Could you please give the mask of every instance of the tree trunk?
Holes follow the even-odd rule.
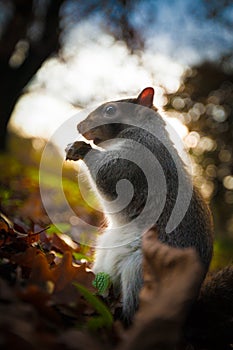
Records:
[[[17,0],[15,3],[14,14],[8,24],[0,41],[0,74],[1,78],[0,91],[0,118],[1,122],[0,135],[0,150],[4,151],[7,146],[7,125],[15,105],[23,89],[28,83],[47,58],[53,53],[58,51],[59,45],[59,11],[64,0],[53,0],[49,3],[45,17],[43,19],[43,30],[38,40],[35,41],[28,37],[28,31],[31,25],[36,18],[36,14],[32,10],[33,1],[23,0]],[[9,64],[10,59],[17,43],[22,39],[26,40],[29,46],[27,56],[19,67],[15,67]]]

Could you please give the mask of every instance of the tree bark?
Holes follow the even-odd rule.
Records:
[[[32,7],[34,1],[18,0],[14,4],[14,13],[11,20],[8,24],[0,41],[0,74],[1,78],[0,91],[0,117],[1,121],[0,136],[0,150],[4,151],[7,146],[7,125],[15,105],[25,86],[26,86],[45,60],[53,53],[57,52],[59,48],[59,14],[60,8],[64,0],[53,0],[49,3],[44,20],[42,34],[38,40],[32,40],[28,34],[29,27],[36,18],[36,14]],[[19,67],[12,67],[9,62],[16,45],[20,39],[26,40],[29,45],[27,56],[23,62]]]

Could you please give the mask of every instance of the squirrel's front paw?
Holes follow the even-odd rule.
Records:
[[[92,148],[89,144],[82,141],[77,141],[75,142],[67,145],[67,146],[65,150],[66,154],[66,160],[71,160],[76,161],[80,159],[83,159],[85,156]]]

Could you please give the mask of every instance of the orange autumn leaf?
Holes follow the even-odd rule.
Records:
[[[56,249],[58,251],[62,253],[63,253],[67,251],[73,252],[71,251],[75,250],[61,238],[55,233],[54,232],[52,239],[52,247]]]
[[[94,277],[94,273],[86,271],[86,264],[78,265],[72,265],[72,256],[70,252],[66,252],[63,257],[62,261],[57,267],[52,269],[55,283],[54,290],[52,298],[56,304],[68,304],[72,303],[78,305],[79,305],[79,309],[83,307],[83,301],[87,309],[87,303],[83,299],[81,295],[77,289],[74,285],[74,282],[77,282],[85,286],[89,291],[94,292],[96,291],[92,284]]]
[[[54,267],[50,267],[48,260],[43,253],[39,253],[34,256],[34,259],[32,264],[32,268],[30,276],[30,283],[40,285],[45,285],[49,281],[54,282],[54,293],[59,292],[63,290],[66,286],[70,284],[74,281],[78,282],[84,285],[88,288],[94,290],[92,286],[92,282],[94,278],[94,273],[86,271],[86,264],[78,265],[74,265],[72,261],[72,254],[70,251],[66,251],[63,256],[62,260],[58,265]],[[28,258],[31,258],[29,253],[33,254],[32,249],[28,253]]]
[[[54,291],[58,292],[62,290],[66,285],[74,281],[78,282],[84,285],[88,288],[92,288],[93,290],[92,283],[92,282],[94,278],[94,274],[91,272],[87,272],[86,268],[86,264],[78,265],[73,265],[72,260],[72,256],[71,252],[67,251],[63,256],[63,258],[60,264],[54,268],[52,270],[53,276],[53,280],[55,283],[55,287]]]
[[[36,255],[40,254],[37,248],[35,247],[29,247],[26,251],[12,255],[10,258],[11,260],[12,261],[18,264],[18,265],[31,268],[35,259]]]
[[[95,277],[94,273],[91,271],[87,271],[86,264],[83,264],[79,267],[78,272],[78,273],[75,277],[75,281],[84,286],[91,291],[96,292],[96,290],[93,286],[93,284],[92,284]]]
[[[48,281],[50,281],[54,282],[52,272],[48,263],[48,261],[46,257],[43,253],[40,253],[35,256],[32,266],[32,268],[29,281],[31,282],[29,283],[43,285]]]
[[[59,265],[58,265],[52,269],[52,274],[53,278],[52,279],[55,283],[55,291],[59,291],[63,289],[68,283],[72,281],[77,273],[78,273],[79,267],[72,264],[72,255],[70,251],[66,251],[63,256],[62,260]]]

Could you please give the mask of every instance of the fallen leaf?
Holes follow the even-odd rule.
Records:
[[[42,286],[43,286],[45,289],[48,281],[52,281],[54,284],[54,278],[47,259],[45,255],[39,251],[37,255],[35,257],[33,262],[30,276],[29,281],[30,284],[34,284]]]
[[[69,245],[61,238],[55,233],[54,233],[52,237],[52,241],[51,242],[52,248],[62,253],[63,253],[67,251],[73,252],[73,248]]]

